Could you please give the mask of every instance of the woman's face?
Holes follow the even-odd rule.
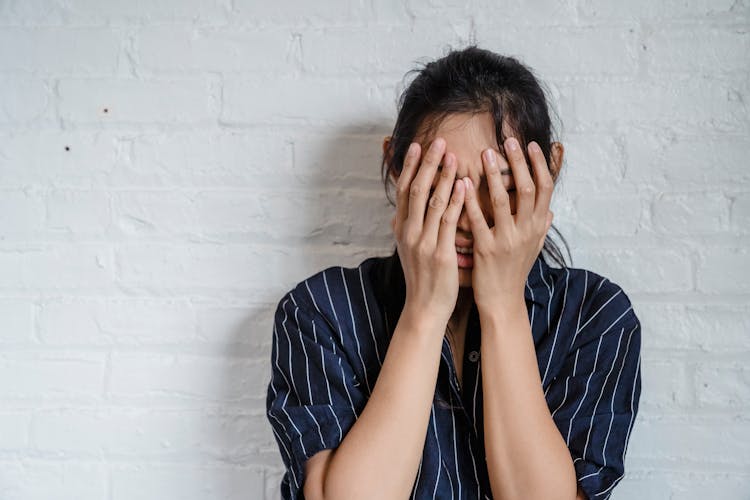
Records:
[[[423,151],[427,151],[432,141],[437,137],[442,137],[446,142],[446,151],[455,154],[457,167],[457,178],[470,177],[477,193],[477,198],[485,218],[490,228],[495,225],[490,203],[488,186],[484,178],[484,171],[481,154],[486,148],[491,148],[500,154],[500,149],[496,139],[494,122],[490,113],[472,114],[452,114],[445,117],[431,135],[427,137],[418,135],[414,140],[420,143]],[[456,246],[469,247],[473,245],[471,227],[466,210],[462,210],[456,229]],[[516,212],[516,199],[512,175],[509,170],[501,171],[504,188],[509,192],[511,213]],[[459,287],[470,287],[472,267],[459,267]],[[437,174],[433,181],[432,190],[436,187],[439,177]]]
[[[490,195],[486,181],[481,155],[484,150],[491,148],[501,155],[505,156],[496,139],[494,121],[490,112],[476,114],[464,113],[451,114],[445,117],[434,131],[428,135],[418,133],[413,141],[420,143],[422,152],[426,152],[435,137],[442,137],[446,142],[446,151],[455,155],[457,166],[457,178],[470,177],[473,183],[480,206],[489,227],[494,227],[494,219],[490,201]],[[456,238],[456,246],[469,247],[473,245],[471,226],[466,211],[463,209],[457,223]],[[503,185],[509,194],[511,215],[516,213],[516,200],[515,185],[510,167],[501,168]],[[472,282],[472,267],[459,267],[459,287],[470,287]],[[553,165],[552,174],[555,179],[562,159],[562,146],[558,143],[553,143]],[[515,134],[504,125],[504,136],[509,137]],[[439,177],[436,173],[432,188],[436,187]]]

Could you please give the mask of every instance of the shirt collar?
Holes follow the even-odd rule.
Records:
[[[545,307],[548,303],[550,296],[550,292],[553,282],[551,269],[540,252],[533,264],[527,277],[524,291],[524,295],[526,299],[540,306]]]

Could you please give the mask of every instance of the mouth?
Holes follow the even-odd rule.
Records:
[[[456,246],[457,258],[458,267],[464,269],[469,269],[473,267],[473,247],[462,247]]]

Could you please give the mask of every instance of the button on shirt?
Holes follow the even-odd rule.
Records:
[[[320,450],[337,448],[361,414],[374,387],[403,305],[405,286],[397,252],[390,256],[368,258],[356,267],[330,267],[305,279],[282,297],[276,309],[272,337],[271,374],[267,395],[267,415],[286,470],[280,485],[282,499],[301,499],[305,461]],[[623,477],[626,449],[637,413],[641,389],[640,356],[640,323],[626,294],[617,284],[591,271],[572,267],[552,268],[539,253],[529,273],[525,288],[525,297],[544,395],[551,415],[569,449],[580,487],[591,500],[606,500]],[[485,453],[483,426],[480,322],[475,304],[468,316],[461,388],[459,384],[450,345],[444,336],[437,380],[423,452],[410,499],[492,499]]]

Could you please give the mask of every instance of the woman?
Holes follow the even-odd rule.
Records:
[[[470,46],[425,65],[402,95],[393,135],[384,139],[383,178],[396,184],[396,208],[392,223],[397,249],[391,256],[369,258],[355,268],[331,267],[303,280],[280,300],[275,318],[267,413],[287,470],[281,485],[282,498],[333,499],[395,499],[407,498],[607,499],[623,476],[625,453],[640,397],[640,323],[627,296],[618,285],[591,271],[566,266],[558,248],[546,236],[551,225],[550,198],[563,163],[563,145],[552,141],[549,113],[543,91],[531,72],[518,61]],[[562,267],[551,267],[542,254],[548,255]]]

